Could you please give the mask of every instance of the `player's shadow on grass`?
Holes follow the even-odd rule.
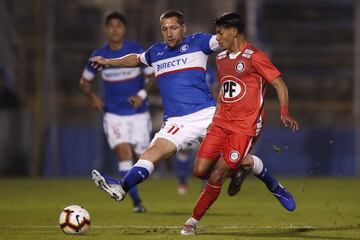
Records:
[[[344,226],[334,227],[312,228],[300,228],[302,227],[291,229],[258,229],[254,230],[254,229],[249,229],[255,232],[247,232],[250,230],[248,229],[243,229],[236,232],[235,231],[229,232],[222,232],[218,231],[216,232],[206,233],[198,232],[197,235],[212,235],[235,236],[248,237],[271,238],[275,238],[275,239],[279,238],[310,239],[345,240],[359,240],[359,237],[351,237],[331,236],[327,235],[325,236],[316,234],[323,231],[337,231],[356,230],[360,230],[360,225],[355,226]],[[307,235],[303,233],[312,233],[315,235]]]

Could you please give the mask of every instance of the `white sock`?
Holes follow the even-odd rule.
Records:
[[[149,175],[151,175],[154,169],[154,165],[151,161],[143,159],[139,159],[134,166],[139,167],[145,168],[149,173]]]
[[[255,175],[259,175],[262,171],[264,167],[263,164],[262,160],[256,156],[255,155],[251,155],[253,159],[254,163],[254,165],[252,171]]]
[[[186,224],[193,225],[191,226],[196,226],[198,222],[199,221],[192,217],[190,218],[186,221]]]
[[[124,161],[119,161],[118,163],[118,167],[119,171],[128,171],[132,168],[133,164],[133,161],[131,160],[122,160]]]

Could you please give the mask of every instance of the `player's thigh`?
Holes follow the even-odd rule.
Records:
[[[131,143],[131,137],[130,133],[131,129],[131,125],[129,123],[126,116],[121,116],[109,113],[105,113],[103,119],[103,125],[105,134],[108,142],[111,149],[113,149],[118,145],[122,143]]]
[[[131,122],[132,129],[130,135],[131,133],[131,142],[133,143],[135,155],[139,155],[144,152],[147,147],[149,146],[150,142],[150,135],[152,130],[152,126],[151,119],[149,112],[146,112],[134,115],[134,119]]]
[[[223,156],[225,161],[232,169],[236,169],[249,152],[253,144],[253,138],[254,137],[245,135],[233,133],[226,139],[226,143],[225,143]]]
[[[225,143],[224,139],[226,138],[226,134],[223,129],[213,124],[209,128],[208,132],[200,146],[194,165],[194,175],[201,178],[209,175],[216,163],[216,162],[220,157],[224,148],[224,143]]]
[[[210,174],[216,163],[218,159],[213,159],[197,157],[195,160],[194,164],[193,173],[194,176],[201,179],[207,179],[210,175]]]

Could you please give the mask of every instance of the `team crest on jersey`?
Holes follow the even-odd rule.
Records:
[[[246,85],[238,78],[233,76],[227,75],[229,76],[225,76],[219,81],[222,82],[222,90],[221,88],[222,96],[222,101],[226,103],[230,103],[238,101],[244,97],[246,93]]]
[[[235,69],[238,73],[239,71],[239,73],[244,71],[245,67],[245,63],[241,61],[237,63]]]
[[[189,49],[189,45],[187,44],[183,44],[180,48],[180,52],[185,52]]]
[[[240,155],[241,156],[239,152],[235,150],[232,150],[229,154],[229,158],[232,162],[236,162],[240,159]]]

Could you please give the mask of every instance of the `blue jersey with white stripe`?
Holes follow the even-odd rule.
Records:
[[[120,115],[130,115],[147,111],[149,106],[147,99],[144,100],[139,108],[135,108],[127,101],[130,96],[138,95],[136,93],[144,87],[144,79],[142,76],[143,69],[139,67],[135,68],[115,67],[101,69],[101,76],[103,81],[105,93],[104,94],[104,100],[105,106],[104,111]],[[121,49],[117,50],[111,50],[108,44],[105,44],[102,48],[95,50],[92,54],[92,56],[102,56],[105,58],[118,58],[131,53],[141,53],[145,50],[137,43],[125,40]],[[92,80],[96,74],[97,70],[92,67],[89,61],[85,71],[84,69],[83,77],[88,80]]]
[[[202,33],[197,33],[189,36],[186,36],[181,44],[174,48],[169,48],[164,42],[155,44],[144,53],[140,55],[140,61],[148,65],[153,67],[162,98],[164,109],[164,118],[187,115],[208,107],[215,105],[211,92],[206,82],[206,67],[208,55],[219,47],[214,35]]]

